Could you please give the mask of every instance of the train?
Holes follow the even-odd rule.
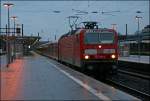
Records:
[[[58,42],[45,44],[46,45],[41,45],[38,50],[41,52],[46,54],[50,57],[59,61],[60,62],[69,64],[74,66],[77,67],[83,71],[87,70],[97,70],[95,71],[99,73],[100,76],[102,74],[103,76],[111,72],[115,69],[117,68],[118,60],[118,37],[117,33],[114,29],[102,28],[98,28],[97,22],[83,22],[84,26],[85,27],[80,28],[76,28],[76,29],[69,32],[63,35],[59,38]]]

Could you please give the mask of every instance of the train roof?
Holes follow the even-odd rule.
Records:
[[[60,39],[67,36],[71,35],[76,33],[78,29],[74,30],[72,30],[65,34],[60,37]]]
[[[114,29],[102,28],[98,28],[98,24],[97,26],[98,22],[94,21],[86,21],[84,22],[80,22],[84,24],[84,27],[79,28],[81,27],[79,27],[74,30],[72,30],[65,34],[60,37],[60,39],[64,37],[70,36],[70,35],[74,34],[81,29],[87,29],[91,30],[89,29],[93,30],[91,29],[95,30],[93,29],[104,30],[112,30]]]

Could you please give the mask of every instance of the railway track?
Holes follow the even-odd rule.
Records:
[[[150,76],[149,75],[145,75],[138,73],[128,71],[124,70],[118,69],[118,72],[121,73],[133,76],[138,77],[140,78],[149,80],[150,78]]]
[[[119,79],[116,81],[111,79],[111,77],[106,78],[106,80],[102,80],[97,77],[94,76],[96,75],[91,75],[91,72],[90,74],[86,73],[85,74],[90,76],[102,82],[107,83],[107,84],[117,88],[134,96],[144,101],[150,101],[150,94],[146,92],[138,90],[138,88],[137,90],[135,86],[135,88],[129,86],[125,84],[122,83],[124,82],[119,82],[120,79]],[[150,78],[150,76],[141,74],[140,73],[136,73],[128,71],[122,70],[120,70],[119,68],[118,73],[123,74],[125,74],[127,76],[131,76],[137,78],[141,78],[139,79],[147,80],[147,82]],[[124,80],[126,83],[127,81],[129,85],[133,85],[131,84],[133,83],[130,82],[131,79],[129,78],[128,80]],[[140,80],[136,83],[141,82]],[[135,85],[136,86],[135,84],[133,84],[134,86]],[[139,86],[137,86],[137,87],[141,87]]]
[[[144,92],[142,92],[138,90],[127,86],[123,84],[119,83],[116,81],[110,80],[112,79],[107,79],[107,82],[110,82],[108,83],[114,86],[115,86],[120,89],[124,89],[124,90],[132,95],[137,97],[144,101],[149,101],[150,100],[149,97],[150,99],[150,94],[148,94]]]
[[[117,72],[117,74],[113,76],[111,76],[107,78],[106,79],[106,83],[108,83],[110,85],[117,87],[119,89],[131,94],[132,95],[137,97],[144,101],[150,101],[150,98],[149,87],[146,86],[145,83],[149,85],[150,83],[149,81],[150,77],[149,75],[141,74],[140,73],[135,71],[131,71],[120,69],[118,69]],[[143,89],[140,89],[141,88]]]

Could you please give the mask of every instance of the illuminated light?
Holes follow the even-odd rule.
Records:
[[[3,5],[4,7],[8,7],[9,8],[13,6],[15,4],[9,3],[4,3]]]
[[[87,55],[86,54],[84,58],[86,59],[89,59],[89,56]]]
[[[4,7],[8,7],[8,5],[4,5]]]
[[[28,47],[29,48],[31,48],[30,44]]]
[[[17,16],[11,16],[10,18],[13,20],[17,20]]]
[[[99,45],[98,48],[101,48],[103,46]]]
[[[113,54],[112,56],[111,54],[111,58],[113,58],[113,59],[117,57]]]

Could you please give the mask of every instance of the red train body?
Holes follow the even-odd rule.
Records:
[[[90,68],[107,72],[112,70],[112,66],[117,64],[118,56],[118,39],[116,31],[112,29],[100,28],[81,28],[70,32],[64,35],[59,39],[58,43],[51,43],[49,46],[49,53],[50,57],[54,58],[62,62],[64,62],[73,65],[77,67],[81,67],[83,69]]]
[[[59,39],[59,60],[65,62],[80,67],[94,66],[95,64],[99,64],[99,65],[103,63],[112,65],[116,63],[118,59],[118,49],[117,34],[114,30],[110,29],[78,29],[77,31],[72,34],[69,33],[63,36]],[[102,38],[100,41],[100,37]]]

